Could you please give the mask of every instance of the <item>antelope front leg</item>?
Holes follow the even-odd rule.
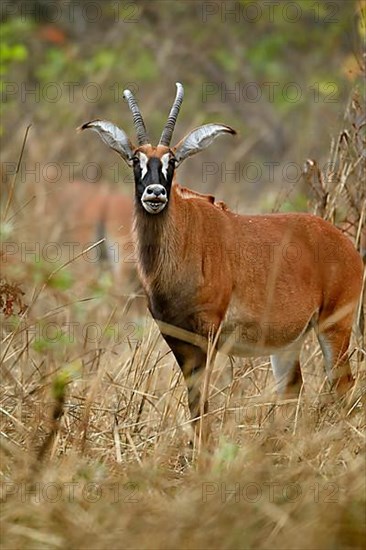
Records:
[[[196,346],[179,340],[175,338],[166,337],[166,340],[174,355],[180,367],[184,377],[187,388],[188,396],[188,401],[191,419],[195,434],[199,436],[200,428],[201,406],[201,394],[207,357],[207,352]],[[208,436],[208,428],[202,424],[202,434],[204,434],[203,440]],[[204,415],[208,409],[207,399],[204,401],[203,408]]]

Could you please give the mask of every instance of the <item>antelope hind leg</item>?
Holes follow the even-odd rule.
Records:
[[[271,362],[273,374],[276,382],[277,391],[281,397],[298,397],[303,382],[302,377],[299,358],[301,347],[297,345],[280,351],[277,353],[271,356]]]
[[[339,396],[343,396],[353,385],[354,381],[350,367],[348,351],[351,333],[351,328],[345,323],[339,323],[339,325],[334,325],[318,332],[317,335],[325,361],[328,377],[331,383],[332,388],[336,391]]]

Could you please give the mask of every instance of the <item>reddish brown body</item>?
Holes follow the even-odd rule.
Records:
[[[352,378],[347,353],[354,313],[360,296],[362,281],[362,262],[352,243],[335,227],[318,217],[307,214],[274,214],[254,216],[243,216],[233,213],[221,203],[214,203],[212,197],[197,194],[173,184],[169,210],[156,220],[147,219],[144,212],[136,211],[135,227],[139,253],[139,273],[148,297],[152,314],[159,321],[205,337],[220,330],[219,347],[232,354],[248,356],[271,354],[273,369],[282,394],[297,394],[302,382],[299,360],[300,350],[304,335],[312,328],[316,330],[325,358],[332,383],[341,394],[351,386]],[[190,380],[192,371],[201,375],[206,359],[206,352],[203,348],[167,335],[166,339]],[[198,390],[191,408],[198,407]]]

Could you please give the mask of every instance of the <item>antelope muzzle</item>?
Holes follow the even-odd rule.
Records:
[[[159,184],[151,185],[146,187],[142,195],[141,200],[142,205],[147,212],[151,214],[158,214],[164,209],[168,202],[167,192],[164,186]]]

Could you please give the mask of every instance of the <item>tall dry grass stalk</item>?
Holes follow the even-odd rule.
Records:
[[[335,224],[353,241],[366,265],[366,187],[365,183],[366,175],[366,116],[365,97],[357,88],[352,94],[344,116],[344,126],[336,138],[332,139],[328,161],[321,172],[318,162],[312,159],[307,160],[304,167],[304,179],[313,192],[312,208],[314,213]],[[362,336],[362,344],[365,348],[365,277],[364,277],[362,297],[357,314],[357,323]]]

